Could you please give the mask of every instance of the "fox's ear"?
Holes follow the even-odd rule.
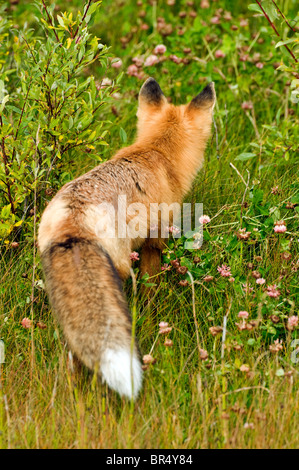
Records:
[[[139,95],[139,106],[142,106],[143,104],[152,106],[159,107],[166,103],[167,101],[159,85],[155,80],[155,79],[150,77],[146,81],[141,88]]]
[[[207,110],[211,109],[211,111],[212,111],[215,105],[216,99],[216,95],[214,86],[214,82],[211,82],[203,89],[201,93],[196,96],[189,104],[187,108],[189,110],[198,110],[202,109]]]

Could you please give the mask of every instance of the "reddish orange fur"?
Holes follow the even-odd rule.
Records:
[[[72,350],[88,367],[93,368],[101,359],[103,348],[130,347],[131,324],[117,277],[124,279],[130,274],[130,252],[143,247],[143,256],[141,260],[141,271],[152,273],[159,268],[159,251],[163,246],[163,239],[107,239],[97,237],[96,224],[106,217],[99,209],[101,202],[111,203],[118,211],[117,198],[121,193],[126,195],[128,205],[137,202],[144,204],[147,209],[147,219],[143,221],[149,225],[149,207],[151,203],[181,203],[184,196],[190,189],[194,177],[203,164],[204,152],[210,133],[215,95],[212,85],[199,101],[182,107],[169,104],[152,78],[144,84],[140,93],[138,115],[138,135],[134,144],[121,150],[109,161],[102,164],[63,187],[46,208],[40,224],[38,241],[50,298]],[[152,90],[147,87],[152,84],[157,95],[151,96]],[[127,216],[128,223],[133,216]]]

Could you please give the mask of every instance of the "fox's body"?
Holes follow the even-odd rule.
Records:
[[[176,107],[168,104],[157,83],[149,78],[140,91],[138,117],[138,135],[135,144],[121,150],[109,161],[100,165],[89,172],[64,186],[46,208],[40,225],[38,243],[50,298],[71,350],[89,369],[97,369],[109,386],[125,396],[136,396],[141,386],[142,372],[136,345],[131,357],[131,321],[120,282],[129,276],[131,266],[130,253],[141,248],[141,273],[152,272],[159,269],[160,251],[163,242],[161,238],[149,239],[150,221],[150,203],[180,203],[190,188],[194,177],[202,164],[205,146],[210,133],[213,106],[215,98],[213,86],[209,86],[187,106]],[[127,205],[141,203],[146,209],[146,214],[141,222],[146,228],[144,237],[117,237],[117,222],[116,227],[116,238],[103,237],[97,228],[112,224],[111,216],[103,208],[104,203],[113,207],[118,221],[120,195],[125,196]],[[128,224],[133,217],[133,213],[125,216]]]

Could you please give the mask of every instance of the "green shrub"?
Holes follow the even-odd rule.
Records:
[[[49,196],[63,184],[72,179],[72,170],[74,151],[78,157],[87,152],[97,161],[100,146],[106,145],[105,136],[107,132],[103,118],[102,109],[109,99],[112,88],[97,80],[90,74],[90,67],[95,61],[104,76],[109,60],[108,49],[98,38],[89,32],[92,19],[101,2],[87,3],[74,19],[72,13],[64,13],[54,18],[54,4],[48,6],[42,1],[35,4],[40,9],[37,18],[37,32],[32,29],[12,29],[11,21],[0,13],[0,64],[0,140],[1,144],[0,191],[1,216],[0,221],[0,237],[5,238],[10,234],[15,236],[15,228],[26,225],[26,234],[31,236],[32,218],[34,214],[34,196],[36,196],[38,210],[42,208],[44,191]]]

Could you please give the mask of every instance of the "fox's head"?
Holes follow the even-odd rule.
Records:
[[[216,96],[213,82],[209,83],[190,103],[183,105],[175,106],[169,103],[163,93],[159,85],[153,78],[149,78],[142,86],[139,95],[139,102],[137,115],[138,121],[137,125],[138,133],[137,141],[141,143],[146,143],[161,149],[164,154],[173,160],[176,160],[176,164],[183,165],[188,172],[195,173],[200,167],[203,160],[204,150],[211,131],[212,117],[216,99]]]
[[[177,106],[169,104],[158,83],[152,78],[148,78],[141,88],[139,95],[139,103],[137,115],[138,119],[138,134],[141,138],[142,135],[161,133],[171,126],[182,131],[186,130],[190,134],[194,132],[197,137],[202,133],[202,137],[208,137],[210,132],[213,110],[216,100],[216,96],[213,82],[209,83],[189,104]]]

